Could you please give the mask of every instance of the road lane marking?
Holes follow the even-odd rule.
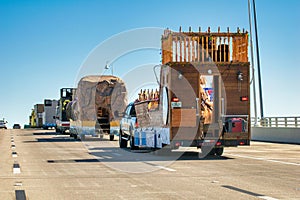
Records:
[[[17,157],[17,152],[12,152],[12,157]]]
[[[155,167],[168,171],[173,172],[177,171],[174,169],[163,166],[154,164],[155,163],[146,162],[142,162],[144,163]]]
[[[255,197],[267,200],[278,200],[278,199],[267,196],[257,193],[246,190],[232,186],[228,185],[222,185],[222,187],[232,190],[243,193],[248,195],[255,196]]]
[[[13,164],[13,172],[14,174],[18,174],[21,173],[20,166],[18,163],[14,163],[16,164]]]
[[[167,171],[174,172],[177,170],[166,167],[162,166],[161,166],[157,165],[159,166],[155,166],[161,169],[163,169]]]
[[[14,186],[22,186],[22,182],[15,182]]]
[[[112,157],[108,156],[101,156],[104,158],[108,159],[112,159]]]
[[[24,190],[15,190],[15,192],[16,200],[26,200],[26,195]]]
[[[278,200],[278,199],[267,196],[259,196],[257,197],[265,200]]]
[[[271,162],[283,164],[289,165],[300,166],[300,163],[296,163],[281,161],[275,160],[264,158],[260,158],[256,157],[246,156],[234,154],[228,153],[230,155],[243,158],[258,160],[266,161]]]

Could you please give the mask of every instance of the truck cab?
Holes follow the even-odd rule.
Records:
[[[55,121],[56,125],[55,128],[56,132],[60,133],[64,133],[70,129],[70,122],[68,118],[67,117],[67,112],[66,114],[67,108],[67,106],[70,101],[72,101],[73,95],[75,92],[76,91],[75,88],[62,88],[60,91],[60,98],[57,104],[56,110]]]
[[[135,105],[134,103],[130,103],[126,108],[122,118],[120,122],[119,140],[119,144],[121,148],[126,148],[127,146],[128,141],[130,141],[130,148],[132,149],[136,149],[137,147],[138,146],[134,145],[134,134],[135,130],[138,126],[137,118],[136,116]]]

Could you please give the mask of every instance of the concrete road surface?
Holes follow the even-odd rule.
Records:
[[[269,200],[276,199],[300,199],[300,146],[296,145],[254,142],[249,146],[225,149],[223,156],[219,157],[213,157],[201,158],[201,152],[196,149],[190,148],[181,149],[168,155],[159,153],[154,153],[147,150],[137,150],[133,152],[128,149],[118,149],[118,141],[109,141],[107,136],[102,140],[95,138],[88,138],[83,142],[77,141],[67,135],[57,135],[54,131],[34,130],[0,130],[0,199],[28,199],[32,200],[57,199],[171,199],[265,199]]]

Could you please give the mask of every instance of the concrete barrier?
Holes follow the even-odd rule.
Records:
[[[251,135],[252,133],[251,139],[254,140],[272,142],[290,143],[295,144],[300,144],[300,128],[285,128],[267,127],[252,127],[251,130]]]

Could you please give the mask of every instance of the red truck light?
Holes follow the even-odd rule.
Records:
[[[179,102],[179,98],[175,97],[173,97],[172,100],[172,102]]]
[[[217,142],[216,145],[217,146],[221,146],[222,143],[221,142]]]
[[[242,145],[246,144],[243,142],[238,143],[241,145]]]
[[[69,124],[62,124],[63,127],[69,127],[71,125]]]
[[[181,143],[180,142],[176,142],[175,145],[177,147],[181,146]]]
[[[138,128],[139,126],[139,125],[137,121],[136,120],[135,127]]]
[[[240,97],[240,100],[243,101],[248,101],[248,96],[244,96]]]

